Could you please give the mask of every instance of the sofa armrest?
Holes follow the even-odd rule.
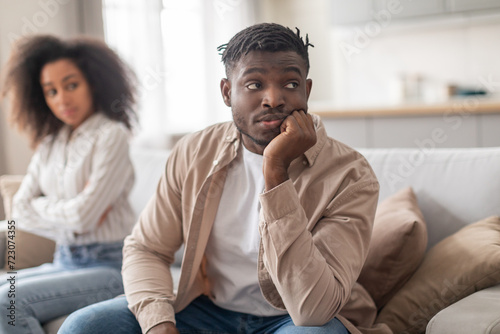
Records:
[[[6,219],[9,219],[11,216],[11,211],[12,199],[17,191],[23,179],[23,175],[2,175],[0,178],[0,194],[2,198],[3,202],[3,206],[5,214]],[[3,268],[5,264],[6,254],[6,248],[7,246],[6,241],[7,221],[1,221],[0,226],[0,268]]]
[[[3,200],[4,209],[6,218],[9,219],[11,216],[11,211],[12,199],[19,188],[23,179],[23,175],[2,175],[0,178],[0,193]]]
[[[500,334],[500,283],[498,285],[482,290],[476,292],[464,298],[444,309],[434,316],[428,324],[426,330],[426,334],[446,334],[475,333],[480,334],[484,333],[491,334]]]
[[[16,262],[15,260],[16,269],[22,269],[37,266],[53,260],[53,255],[55,248],[55,243],[51,240],[42,237],[23,230],[16,224],[15,244],[16,248]],[[24,176],[22,175],[2,175],[0,178],[0,193],[3,199],[6,220],[11,218],[11,210],[12,200],[20,185]],[[0,269],[6,265],[6,227],[6,221],[0,225]]]

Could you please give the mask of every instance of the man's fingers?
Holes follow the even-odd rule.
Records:
[[[305,115],[303,111],[301,110],[297,110],[292,113],[293,117],[296,119],[297,123],[298,124],[300,128],[304,129],[306,125],[305,122],[304,115]]]
[[[311,115],[306,113],[304,110],[297,110],[292,113],[293,118],[296,120],[297,124],[302,131],[309,135],[315,135],[316,132],[314,127],[314,123]]]
[[[307,117],[308,121],[308,128],[311,134],[312,134],[316,135],[316,131],[312,115],[308,114],[304,115]]]
[[[281,125],[281,133],[286,132],[291,129],[298,128],[299,126],[297,122],[297,119],[293,116],[294,114],[293,112],[292,114],[285,118]]]

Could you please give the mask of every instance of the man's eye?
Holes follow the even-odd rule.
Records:
[[[246,87],[249,89],[253,90],[261,88],[261,84],[259,83],[254,83],[250,84]]]
[[[298,87],[298,83],[294,82],[290,82],[292,83],[289,83],[284,87],[289,88],[296,88]]]

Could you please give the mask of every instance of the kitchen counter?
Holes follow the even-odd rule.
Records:
[[[471,97],[457,98],[446,102],[438,103],[408,103],[383,106],[358,107],[352,106],[336,106],[332,107],[318,106],[311,105],[310,111],[324,118],[349,118],[372,117],[388,117],[430,115],[440,115],[453,113],[484,114],[500,114],[500,98],[493,99],[489,98],[470,96]]]
[[[372,147],[376,148],[405,147],[477,147],[500,146],[500,97],[490,98],[471,96],[470,97],[458,98],[443,103],[408,103],[396,105],[384,106],[356,107],[352,106],[346,107],[328,107],[311,104],[309,110],[321,117],[329,135],[353,147]]]

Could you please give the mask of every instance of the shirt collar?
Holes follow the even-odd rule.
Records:
[[[107,117],[102,113],[100,112],[95,112],[87,118],[83,123],[74,130],[74,136],[87,132],[90,130],[98,128],[100,124],[102,124]]]
[[[97,129],[107,118],[102,112],[96,112],[91,115],[79,126],[72,132],[70,126],[66,125],[62,127],[57,135],[57,140],[66,143],[71,135],[71,138],[77,138],[80,134],[87,133],[92,130]]]
[[[225,134],[225,136],[224,141],[228,143],[232,143],[240,140],[241,134],[237,129],[234,123],[235,122],[232,122],[232,126],[229,127]]]

